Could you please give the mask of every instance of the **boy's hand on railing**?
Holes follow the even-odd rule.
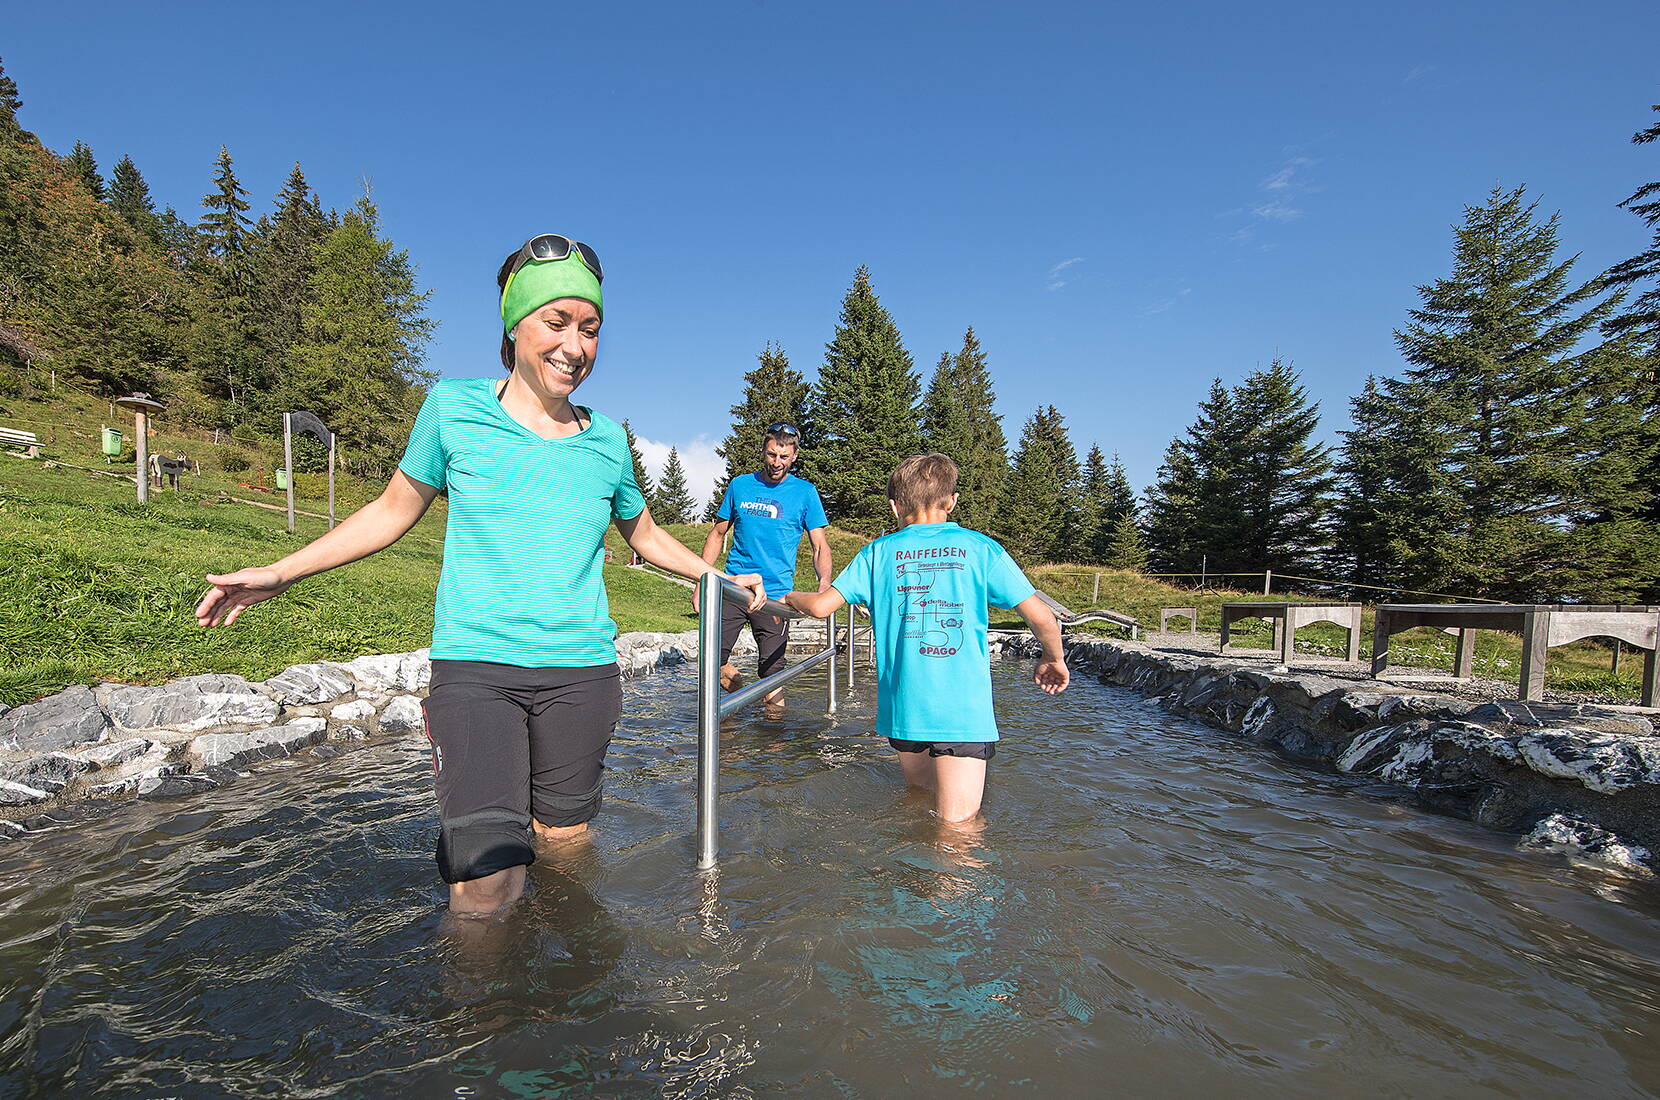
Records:
[[[1065,690],[1070,680],[1070,674],[1064,660],[1046,660],[1039,663],[1034,673],[1034,683],[1047,694],[1057,694]]]

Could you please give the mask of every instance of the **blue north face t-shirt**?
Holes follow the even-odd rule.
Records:
[[[797,553],[803,532],[826,526],[828,522],[817,489],[809,482],[789,474],[775,486],[753,472],[731,480],[717,512],[717,519],[732,522],[734,530],[733,542],[725,566],[729,573],[759,573],[768,597],[779,597],[793,589]]]
[[[1033,587],[1007,552],[987,535],[949,523],[912,524],[865,545],[832,584],[848,602],[869,607],[875,626],[878,678],[877,734],[901,740],[938,741],[996,741],[998,736],[993,709],[988,644],[988,604],[1011,609],[1035,593]]]

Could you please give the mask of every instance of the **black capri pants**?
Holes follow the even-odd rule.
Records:
[[[721,660],[723,664],[728,663],[744,625],[749,623],[758,648],[757,678],[764,678],[783,667],[789,635],[789,620],[762,611],[752,612],[735,600],[727,599],[722,604]]]
[[[523,668],[497,662],[433,660],[431,686],[424,706],[426,731],[431,744],[441,827],[436,856],[441,877],[450,884],[535,862],[530,836],[531,816],[546,826],[572,826],[592,820],[601,804],[604,758],[621,712],[621,682],[617,664],[570,668]]]

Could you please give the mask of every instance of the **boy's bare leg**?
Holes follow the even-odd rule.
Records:
[[[723,691],[733,691],[741,684],[742,680],[737,666],[731,663],[726,663],[721,666],[719,675]]]
[[[943,820],[949,822],[965,822],[977,815],[982,802],[987,766],[984,760],[951,756],[941,756],[931,760],[935,773],[936,811]]]
[[[508,868],[480,878],[451,884],[449,908],[452,913],[467,916],[486,916],[506,908],[522,895],[525,879],[525,867],[521,865]]]
[[[533,840],[539,845],[557,845],[577,839],[586,839],[589,825],[585,822],[570,826],[548,826],[532,817]]]
[[[900,752],[898,756],[906,782],[910,786],[932,791],[936,789],[936,780],[933,762],[924,752]]]

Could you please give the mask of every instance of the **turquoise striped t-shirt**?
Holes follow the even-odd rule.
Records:
[[[525,667],[586,667],[614,662],[617,625],[611,620],[602,575],[604,533],[613,520],[637,517],[646,505],[634,477],[624,429],[609,418],[585,409],[590,424],[575,436],[544,440],[508,416],[496,396],[501,379],[444,379],[434,385],[419,411],[399,468],[411,478],[448,491],[449,505],[431,656],[436,659],[487,661]]]

